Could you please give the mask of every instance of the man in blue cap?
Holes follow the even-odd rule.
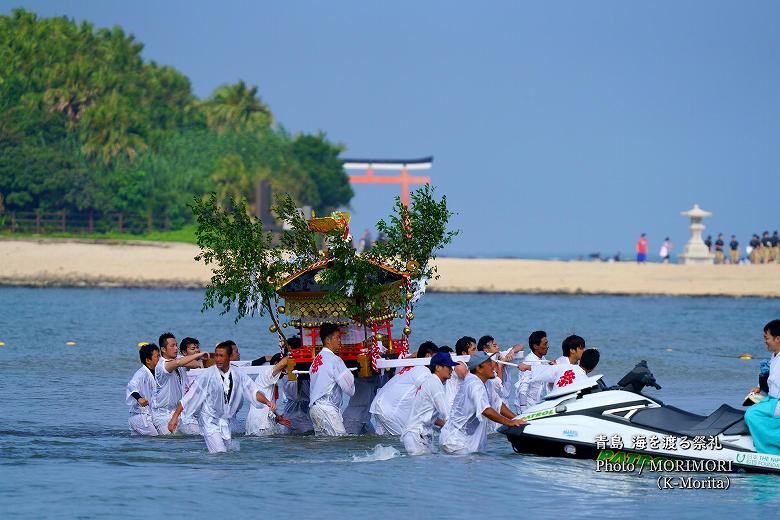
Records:
[[[468,364],[470,372],[465,378],[459,389],[447,420],[441,432],[440,441],[443,452],[453,454],[466,454],[485,451],[487,436],[487,421],[490,420],[506,426],[516,426],[525,424],[525,420],[512,413],[504,404],[500,413],[491,407],[485,383],[495,375],[492,357],[483,351],[479,351],[470,356]]]
[[[421,455],[433,453],[432,445],[434,424],[440,427],[445,424],[447,413],[447,403],[444,388],[445,382],[450,379],[453,369],[458,364],[453,361],[449,352],[438,352],[431,357],[429,368],[431,373],[422,380],[421,384],[417,387],[408,421],[401,434],[401,439],[409,455]]]

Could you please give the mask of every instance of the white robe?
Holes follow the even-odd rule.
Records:
[[[400,435],[407,423],[412,406],[416,390],[431,373],[427,366],[416,366],[412,367],[404,367],[379,390],[371,405],[370,410],[378,434]]]
[[[276,422],[276,416],[266,404],[259,407],[251,407],[247,415],[245,431],[246,435],[262,436],[271,435],[280,431]],[[259,372],[255,381],[255,389],[263,393],[268,400],[275,403],[275,387],[280,377],[281,371],[274,375],[272,374],[274,366],[269,365]]]
[[[415,394],[412,400],[412,405],[409,417],[403,432],[415,432],[429,436],[433,434],[433,427],[436,419],[447,420],[447,406],[444,385],[437,375],[429,372],[428,377],[424,378],[419,387],[417,387]]]
[[[263,405],[257,399],[255,385],[249,376],[242,373],[240,369],[234,367],[228,370],[233,379],[232,389],[227,399],[224,391],[223,375],[228,378],[228,374],[223,374],[215,364],[206,370],[192,385],[181,402],[185,416],[199,415],[198,419],[201,430],[210,452],[225,451],[236,445],[231,436],[230,422],[241,407],[243,399],[247,399],[254,408]]]
[[[187,435],[200,435],[200,426],[198,422],[197,414],[191,416],[181,417],[181,421],[177,428],[177,432]],[[190,369],[186,369],[186,375],[184,387],[184,396],[188,392],[197,377],[191,374]]]
[[[488,399],[491,407],[499,413],[501,412],[502,405],[506,404],[503,395],[504,387],[498,377],[486,381],[485,385],[488,395]],[[492,421],[488,421],[487,428],[489,434],[496,432],[501,425],[498,423]]]
[[[458,391],[463,381],[456,373],[454,369],[451,376],[445,383],[445,396],[448,415]]]
[[[565,387],[575,382],[577,379],[585,378],[588,376],[579,365],[566,364],[546,365],[537,364],[532,367],[531,374],[531,381],[547,384],[552,384],[553,390]]]
[[[409,455],[419,455],[432,453],[432,446],[433,427],[436,419],[446,420],[448,407],[443,384],[439,377],[429,371],[429,377],[425,378],[417,389],[412,401],[412,405],[408,421],[401,435],[401,439]]]
[[[521,412],[537,404],[543,400],[543,396],[551,390],[553,384],[540,381],[532,381],[532,374],[530,370],[524,372],[520,372],[519,378],[515,386],[517,404]],[[523,362],[529,363],[533,367],[539,365],[544,365],[538,361],[547,361],[544,356],[540,357],[530,351]]]
[[[134,374],[128,383],[126,394],[126,403],[129,407],[129,424],[131,431],[139,435],[148,436],[154,436],[158,435],[157,430],[153,423],[151,411],[151,399],[154,393],[155,385],[155,380],[151,371],[145,366],[141,366]],[[142,407],[132,395],[135,391],[150,403]]]
[[[181,399],[184,394],[184,387],[187,377],[186,368],[182,367],[175,368],[171,372],[165,371],[165,363],[171,361],[161,357],[155,369],[155,375],[156,385],[154,394],[152,400],[152,414],[155,425],[162,436],[170,433],[167,428],[167,424]]]
[[[444,452],[452,454],[464,454],[485,451],[487,435],[487,424],[490,420],[482,414],[490,405],[488,394],[485,384],[475,375],[470,373],[465,378],[456,396],[449,416],[440,434],[440,444]]]
[[[354,375],[346,366],[341,358],[324,346],[312,363],[310,370],[310,414],[316,435],[346,435],[341,409],[344,395],[352,396],[355,392]]]

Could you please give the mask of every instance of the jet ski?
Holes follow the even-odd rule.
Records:
[[[744,411],[724,404],[707,416],[695,414],[666,404],[641,392],[647,386],[661,388],[648,368],[646,361],[642,361],[613,387],[606,387],[601,375],[578,378],[568,385],[555,389],[546,396],[544,401],[526,410],[522,416],[528,424],[499,429],[509,440],[515,452],[535,455],[591,459],[598,461],[607,469],[616,465],[625,470],[645,469],[663,471],[723,472],[738,471],[780,473],[780,455],[757,453],[744,418]]]

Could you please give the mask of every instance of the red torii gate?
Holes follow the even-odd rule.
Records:
[[[409,190],[409,184],[430,184],[430,176],[409,176],[409,170],[424,170],[432,168],[433,156],[424,158],[408,160],[355,159],[343,159],[345,170],[365,170],[365,175],[349,175],[350,182],[354,184],[362,183],[371,184],[400,184],[401,190],[401,202],[408,207],[410,201]],[[382,170],[401,171],[399,176],[374,175],[374,170]]]

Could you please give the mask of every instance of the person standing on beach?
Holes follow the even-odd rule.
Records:
[[[143,436],[157,436],[158,432],[152,420],[150,401],[154,393],[155,385],[154,370],[160,358],[159,349],[156,345],[147,343],[139,348],[139,355],[142,365],[135,373],[127,385],[126,403],[130,408],[129,425],[131,432]]]
[[[739,243],[737,240],[736,235],[732,235],[731,240],[729,244],[729,248],[731,263],[735,265],[739,263],[740,258],[739,251]]]
[[[659,252],[659,256],[661,257],[663,263],[669,263],[670,259],[671,250],[673,249],[673,245],[669,237],[666,237],[663,243]]]
[[[340,436],[346,435],[341,408],[344,395],[352,396],[355,392],[354,376],[338,355],[341,345],[340,326],[325,322],[319,329],[319,335],[324,346],[311,364],[310,373],[310,391],[311,405],[309,411],[316,435]]]
[[[770,262],[772,260],[771,256],[772,248],[772,243],[771,238],[768,231],[764,231],[761,241],[762,251],[761,262],[765,264]]]
[[[708,249],[708,253],[712,251],[712,236],[710,235],[708,235],[704,242]]]
[[[751,264],[756,264],[760,263],[761,255],[760,250],[761,242],[757,234],[753,234],[749,244],[750,249],[749,256]]]
[[[775,261],[780,264],[780,237],[776,229],[771,237],[771,260]]]
[[[159,339],[161,354],[159,361],[155,368],[155,390],[152,400],[152,415],[155,426],[161,435],[166,435],[170,433],[167,427],[171,417],[184,394],[184,390],[187,379],[187,368],[198,368],[198,360],[207,357],[209,353],[203,352],[177,358],[178,346],[176,339],[172,333],[168,332],[161,335]]]
[[[647,243],[646,234],[642,233],[639,239],[636,244],[637,263],[641,264],[646,262],[647,258]]]
[[[724,244],[723,234],[719,233],[716,241],[715,242],[715,264],[724,264]]]

